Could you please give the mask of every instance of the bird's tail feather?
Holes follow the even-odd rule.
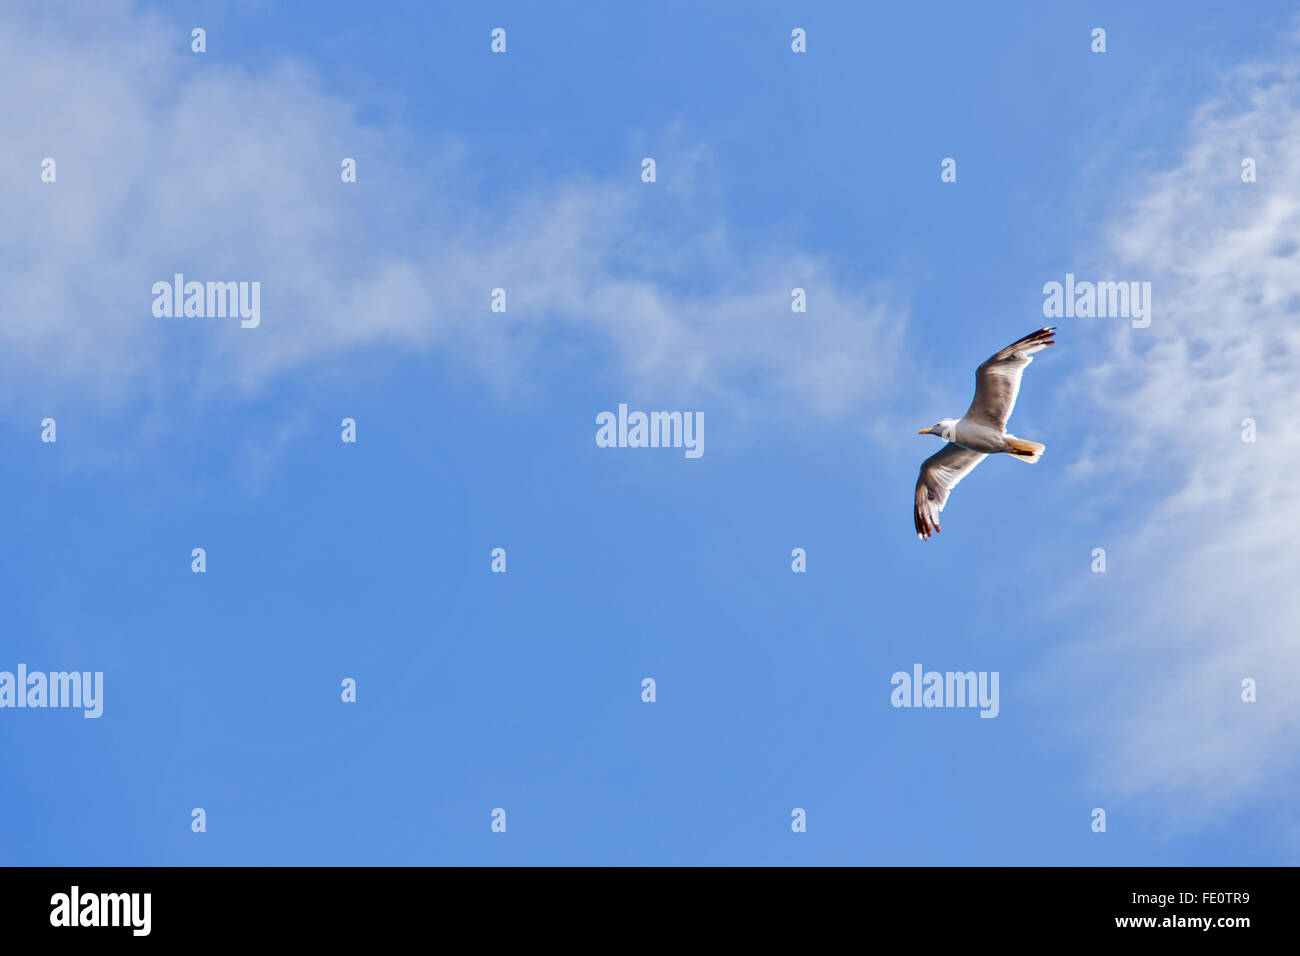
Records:
[[[1028,463],[1037,463],[1045,450],[1046,445],[1036,442],[1007,436],[1006,442],[1011,446],[1010,456],[1014,459]]]

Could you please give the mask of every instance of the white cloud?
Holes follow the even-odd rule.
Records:
[[[346,359],[360,349],[443,350],[503,387],[549,359],[562,342],[614,359],[610,380],[625,387],[722,394],[741,404],[759,398],[833,416],[878,393],[893,373],[875,354],[898,344],[904,319],[877,290],[845,292],[822,265],[787,248],[740,256],[715,208],[679,182],[642,185],[634,168],[625,183],[577,182],[520,190],[483,183],[470,149],[448,138],[434,152],[399,127],[374,128],[355,120],[356,105],[327,94],[310,71],[291,63],[273,64],[258,76],[188,49],[188,28],[109,4],[70,17],[27,6],[0,13],[0,110],[8,120],[0,163],[0,217],[10,225],[0,242],[0,399],[9,405],[35,393],[114,408],[145,395],[256,393],[285,374]],[[191,279],[261,281],[262,327],[243,331],[236,322],[157,319],[151,313],[151,285],[179,271]],[[792,315],[788,298],[793,285],[809,288],[811,312]],[[338,165],[345,155],[358,160],[358,184],[341,184]],[[46,155],[58,161],[58,183],[39,183],[39,162]],[[489,291],[507,288],[509,312],[489,312]]]
[[[1116,617],[1097,616],[1094,635],[1068,650],[1064,660],[1073,679],[1094,678],[1105,691],[1085,703],[1093,717],[1087,731],[1099,748],[1099,781],[1115,792],[1161,794],[1188,820],[1292,787],[1300,759],[1300,552],[1294,537],[1300,526],[1300,441],[1300,190],[1300,71],[1289,65],[1251,65],[1228,75],[1221,93],[1198,109],[1189,121],[1186,147],[1176,166],[1151,177],[1131,207],[1113,221],[1094,271],[1152,280],[1155,309],[1150,329],[1113,326],[1095,372],[1080,382],[1076,398],[1086,398],[1102,416],[1089,447],[1088,481],[1111,480],[1137,512],[1108,549],[1112,587],[1122,590]],[[1248,676],[1259,682],[1259,702],[1242,703],[1240,682]],[[1249,416],[1258,422],[1258,442],[1241,442],[1241,421]],[[1241,160],[1257,160],[1258,183],[1241,182]]]

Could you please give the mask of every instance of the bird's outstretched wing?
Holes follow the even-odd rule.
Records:
[[[988,455],[949,442],[940,451],[928,458],[922,463],[916,485],[914,518],[918,538],[925,539],[940,531],[938,517],[948,498],[950,491]]]
[[[964,418],[997,428],[1000,433],[1005,432],[1019,391],[1023,371],[1030,364],[1033,355],[1054,343],[1054,327],[1045,327],[1024,337],[996,353],[979,366],[976,373],[976,392]]]

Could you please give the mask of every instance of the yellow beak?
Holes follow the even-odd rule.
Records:
[[[929,428],[919,430],[918,434],[934,434],[934,432]]]

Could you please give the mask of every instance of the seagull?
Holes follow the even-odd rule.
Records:
[[[1014,407],[1024,369],[1032,362],[1034,354],[1054,344],[1055,327],[1045,327],[1020,339],[988,358],[977,368],[975,396],[962,419],[943,419],[930,428],[921,429],[919,433],[939,436],[948,442],[944,447],[922,463],[915,489],[915,526],[918,539],[924,540],[941,531],[938,519],[952,489],[989,454],[1008,453],[1018,461],[1037,463],[1046,448],[1043,444],[1018,438],[1006,431],[1006,425]]]

